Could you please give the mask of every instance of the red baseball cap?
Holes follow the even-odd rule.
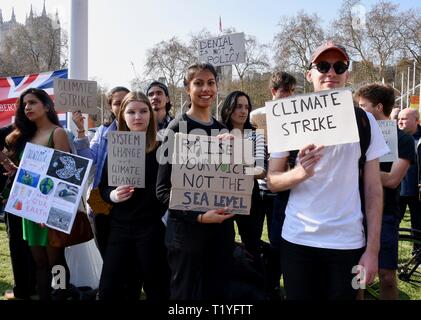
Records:
[[[338,52],[342,54],[347,62],[351,61],[350,60],[349,56],[346,51],[346,50],[343,46],[336,43],[332,40],[329,40],[317,48],[315,50],[311,56],[310,63],[314,63],[321,54],[327,51],[332,50],[338,51]]]

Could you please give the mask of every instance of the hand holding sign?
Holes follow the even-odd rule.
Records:
[[[134,191],[134,187],[129,185],[123,185],[125,186],[120,186],[111,192],[110,197],[111,201],[115,203],[120,203],[129,200],[132,196]]]
[[[72,113],[72,119],[76,126],[79,130],[83,130],[84,128],[84,122],[85,118],[80,111],[77,111]]]
[[[203,214],[198,218],[200,223],[209,224],[218,223],[222,223],[226,220],[231,218],[235,215],[234,214],[230,214],[226,211],[230,210],[227,208],[223,208],[225,209],[211,210],[210,210]]]
[[[299,160],[299,164],[298,168],[302,168],[303,178],[304,179],[310,178],[314,175],[314,171],[315,167],[322,157],[324,146],[321,146],[317,147],[313,144],[307,146],[300,150],[298,156]]]

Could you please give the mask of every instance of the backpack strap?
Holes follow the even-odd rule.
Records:
[[[292,150],[294,151],[290,151],[288,158],[288,164],[290,169],[292,169],[294,168],[296,164],[296,160],[298,156],[299,150]]]
[[[358,130],[360,141],[361,156],[359,160],[359,169],[362,170],[366,161],[366,153],[369,147],[371,139],[371,129],[369,120],[367,115],[365,111],[362,109],[358,107],[354,107],[357,122]]]
[[[369,147],[371,139],[371,128],[369,120],[367,115],[365,111],[358,107],[354,107],[357,123],[360,141],[361,157],[360,155],[358,170],[359,168],[359,190],[361,206],[361,210],[363,214],[363,224],[366,235],[367,233],[367,225],[365,207],[364,179],[364,168],[366,161],[366,153]]]

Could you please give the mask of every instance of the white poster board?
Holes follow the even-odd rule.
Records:
[[[321,145],[325,146],[359,142],[359,136],[351,90],[345,89],[337,89],[339,90],[324,91],[308,94],[298,95],[275,101],[266,102],[266,112],[268,139],[268,153],[285,151],[298,150],[309,144]]]
[[[210,146],[222,146],[221,142],[218,138],[206,136],[182,134],[178,132],[175,136],[175,149],[173,154],[173,158],[171,180],[172,185],[169,208],[176,210],[185,210],[203,212],[214,209],[223,209],[228,206],[230,213],[246,215],[250,213],[252,191],[254,184],[254,176],[246,174],[247,169],[246,165],[238,164],[223,163],[226,161],[205,161],[210,158],[208,152],[213,148]],[[232,159],[231,154],[232,149],[223,147],[212,151],[212,156],[215,159]],[[207,148],[202,147],[207,144]]]
[[[73,155],[35,144],[27,143],[6,205],[5,211],[27,219],[37,223],[41,223],[45,224],[49,227],[69,234],[72,228],[73,224],[84,189],[92,163],[92,160]]]
[[[54,102],[56,110],[71,112],[80,111],[87,114],[98,114],[97,105],[97,81],[91,81],[67,79],[54,79],[54,92],[55,98]]]
[[[136,188],[145,188],[145,151],[146,137],[145,132],[115,131],[117,132],[108,132],[108,185],[113,186],[130,185]]]
[[[377,121],[379,126],[381,130],[386,143],[391,151],[379,159],[380,162],[393,162],[398,160],[398,134],[396,122],[392,120],[381,120]]]
[[[232,65],[246,62],[245,39],[244,33],[232,33],[230,34],[226,34],[221,36],[208,39],[200,40],[198,42],[198,50],[199,60],[202,62],[209,63],[215,66]]]

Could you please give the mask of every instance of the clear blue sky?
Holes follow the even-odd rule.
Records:
[[[117,85],[129,85],[130,81],[134,76],[131,60],[135,65],[137,73],[142,76],[144,68],[146,50],[162,40],[167,40],[173,36],[177,36],[180,40],[187,40],[190,33],[194,33],[206,28],[213,33],[217,33],[219,29],[219,16],[221,16],[223,27],[234,27],[237,31],[256,36],[259,42],[266,43],[271,43],[282,15],[295,15],[300,9],[310,13],[316,12],[326,24],[334,19],[338,12],[342,1],[325,1],[303,0],[288,1],[282,0],[215,0],[211,1],[189,0],[156,0],[152,1],[144,0],[89,0],[89,78],[95,77],[102,83],[110,87]],[[32,2],[35,13],[41,13],[44,0],[1,0],[0,7],[3,12],[3,20],[9,20],[13,6],[18,20],[23,22]],[[63,28],[69,30],[70,0],[46,0],[47,13],[54,14],[58,8]],[[400,5],[401,9],[406,9],[415,7],[419,0],[392,0]],[[368,8],[378,0],[362,0],[361,4]]]

